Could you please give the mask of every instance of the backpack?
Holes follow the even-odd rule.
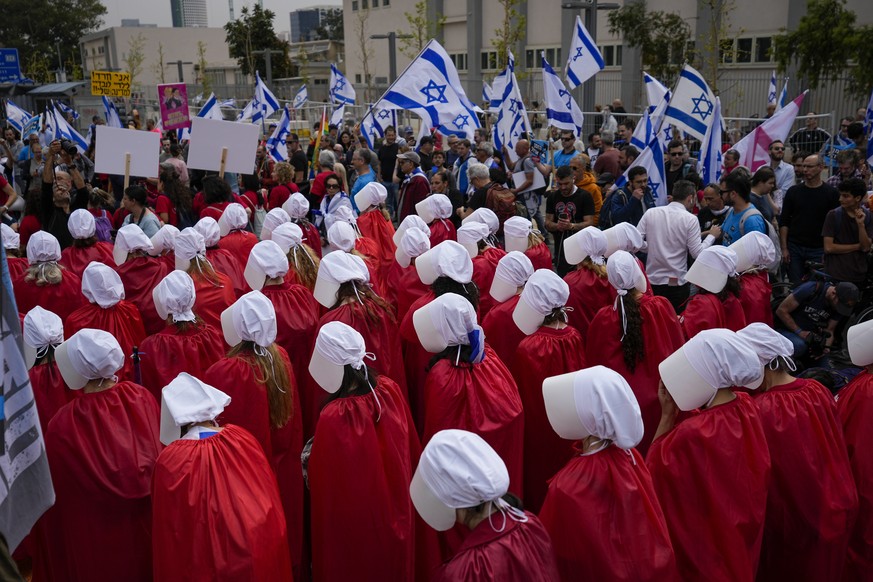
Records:
[[[257,198],[257,204],[252,213],[252,217],[250,223],[251,231],[260,239],[261,234],[265,218],[267,213],[265,209],[265,201],[260,190],[254,190]]]
[[[180,231],[184,229],[189,227],[193,227],[197,221],[194,217],[193,211],[187,211],[177,207],[176,213],[178,228]]]
[[[781,244],[779,235],[773,224],[767,220],[759,210],[753,206],[750,206],[740,219],[739,228],[741,237],[745,234],[744,225],[746,219],[750,216],[761,216],[767,227],[767,235],[773,243],[776,250],[776,258],[773,263],[767,265],[768,271],[775,274],[778,273],[781,262]]]
[[[95,219],[95,235],[98,241],[108,242],[112,242],[112,226],[111,221],[106,210],[101,210],[102,215],[96,218]]]
[[[489,209],[493,210],[498,217],[501,228],[507,219],[515,216],[519,216],[519,203],[524,210],[525,215],[528,213],[524,204],[516,201],[516,196],[509,189],[502,185],[493,182],[486,194],[486,205]]]
[[[622,188],[617,188],[608,195],[603,201],[599,215],[598,222],[598,227],[602,230],[610,228],[614,225],[612,218],[611,206],[614,198],[617,194],[622,193],[626,200],[626,195]]]

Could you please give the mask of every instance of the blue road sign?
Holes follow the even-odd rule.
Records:
[[[21,74],[18,50],[14,48],[0,48],[0,83],[13,83],[21,81]]]

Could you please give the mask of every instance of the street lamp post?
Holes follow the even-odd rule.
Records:
[[[193,64],[192,62],[188,62],[180,60],[174,61],[169,61],[170,63],[175,62],[176,66],[177,64],[178,78],[180,83],[184,83],[183,69],[183,65]]]
[[[396,49],[396,41],[398,38],[403,39],[412,38],[412,35],[397,35],[396,32],[392,31],[386,34],[377,34],[369,35],[371,39],[388,39],[389,59],[389,85],[395,81],[397,76]]]
[[[252,51],[252,55],[259,55],[263,54],[265,58],[266,77],[266,81],[268,85],[272,85],[272,68],[271,55],[274,54],[283,55],[284,51],[280,50],[268,49],[264,49],[266,50]]]

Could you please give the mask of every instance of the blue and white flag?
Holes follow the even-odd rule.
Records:
[[[330,119],[329,124],[339,128],[342,124],[345,112],[345,104],[344,103],[335,106]]]
[[[298,109],[302,107],[308,100],[308,91],[305,84],[300,87],[295,95],[292,106],[294,109]]]
[[[788,83],[789,79],[785,77],[781,92],[780,92],[777,104],[777,111],[785,107],[787,98]]]
[[[370,107],[369,111],[361,122],[361,132],[367,141],[370,149],[374,149],[375,139],[384,137],[385,130],[390,126],[396,129],[397,125],[396,109],[383,107],[374,105]],[[422,122],[423,126],[427,124]]]
[[[639,150],[642,151],[646,146],[655,137],[655,131],[649,111],[645,110],[643,116],[637,124],[631,138],[630,143]]]
[[[331,66],[330,85],[329,94],[331,102],[337,105],[342,104],[355,104],[356,94],[353,86],[338,68],[332,62]]]
[[[280,162],[288,160],[287,150],[285,142],[286,138],[290,132],[290,116],[287,107],[282,109],[284,110],[278,124],[271,135],[267,140],[266,145],[268,153],[275,161]]]
[[[32,118],[31,114],[14,104],[12,100],[7,99],[5,104],[7,123],[21,133],[25,123]]]
[[[703,140],[715,106],[715,97],[700,73],[688,65],[685,65],[680,75],[679,81],[667,107],[664,120],[684,130],[699,140]]]
[[[653,139],[647,147],[643,149],[639,156],[615,182],[616,188],[622,188],[628,181],[628,174],[631,168],[641,166],[646,169],[648,177],[648,185],[654,199],[656,206],[662,206],[667,204],[666,180],[665,175],[663,149],[659,140]]]
[[[21,139],[26,142],[28,137],[31,135],[39,132],[41,119],[39,115],[35,115],[29,120],[25,123],[22,129],[21,134]]]
[[[768,92],[768,106],[772,105],[775,106],[777,105],[777,91],[776,72],[774,69],[771,74]]]
[[[581,19],[577,14],[574,34],[566,66],[566,75],[569,88],[574,89],[603,69],[605,65],[603,58],[590,35],[583,25]]]
[[[221,108],[221,104],[219,104],[215,95],[212,92],[197,114],[196,117],[218,120],[223,122],[224,118]],[[177,141],[181,142],[190,139],[190,128],[179,128],[177,131]]]
[[[722,131],[723,121],[721,113],[720,99],[717,97],[715,103],[715,108],[705,138],[701,143],[700,162],[700,175],[704,184],[717,183],[721,175],[722,165]]]
[[[56,105],[59,111],[60,111],[66,116],[68,115],[72,117],[72,119],[77,120],[79,119],[79,113],[71,107],[64,102],[58,101]]]
[[[490,105],[492,98],[492,87],[485,81],[483,81],[482,102]]]
[[[235,106],[235,99],[231,98],[224,101],[219,104],[219,107],[223,107],[234,108]]]
[[[256,80],[255,95],[238,117],[237,121],[243,121],[247,119],[251,119],[253,123],[263,123],[269,116],[280,108],[277,100],[275,96],[261,79],[258,72],[256,70]]]
[[[443,47],[436,40],[431,40],[377,102],[365,117],[373,115],[373,110],[390,109],[404,109],[417,114],[428,127],[438,128],[445,135],[455,135],[472,139],[474,130],[480,126],[475,106],[464,93],[456,68]]]
[[[110,98],[103,94],[102,99],[107,127],[121,128],[125,127],[120,118],[117,108]]]
[[[873,93],[872,93],[866,109],[864,124],[864,128],[867,141],[866,157],[869,165],[873,166]]]
[[[528,117],[514,72],[514,60],[507,67],[507,84],[504,91],[497,119],[493,131],[493,142],[496,151],[502,151],[504,147],[509,151],[510,158],[514,158],[514,146],[524,133],[530,134],[531,130]]]
[[[52,102],[51,106],[46,108],[46,119],[47,131],[53,136],[51,140],[58,139],[67,139],[73,142],[76,146],[80,154],[85,154],[88,148],[88,141],[65,121],[63,114],[56,110],[55,102]]]
[[[644,81],[649,105],[648,109],[650,113],[653,113],[655,109],[665,98],[668,102],[670,98],[670,91],[654,77],[644,72]]]
[[[583,113],[572,96],[547,60],[544,52],[541,53],[544,90],[544,99],[546,106],[546,112],[549,125],[568,131],[572,131],[577,138],[581,138],[584,118]]]
[[[510,50],[507,54],[507,67],[493,79],[490,89],[491,89],[489,103],[489,112],[498,113],[503,100],[506,96],[506,91],[509,80],[510,71],[514,71],[514,56]]]

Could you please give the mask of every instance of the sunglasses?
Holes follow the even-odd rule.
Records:
[[[671,152],[668,154],[672,157],[678,156],[682,156],[683,154],[683,152]]]
[[[334,190],[335,189],[339,189],[340,187],[340,185],[335,183],[329,183],[331,184],[326,184],[326,189]]]

